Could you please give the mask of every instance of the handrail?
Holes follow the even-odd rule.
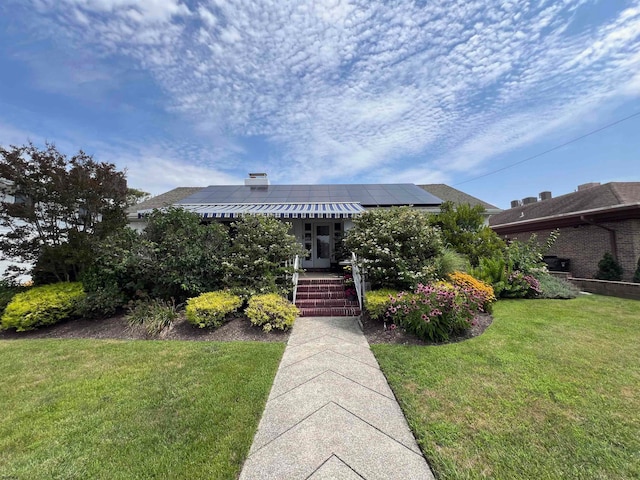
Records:
[[[295,304],[296,302],[297,290],[299,275],[298,271],[299,267],[299,257],[300,256],[296,255],[293,262],[293,273],[292,277],[293,289],[293,303]]]
[[[362,311],[363,306],[364,292],[364,275],[362,274],[358,265],[356,253],[352,252],[351,264],[352,274],[357,295],[359,304],[360,311]]]

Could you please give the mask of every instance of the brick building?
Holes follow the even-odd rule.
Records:
[[[640,257],[640,182],[611,182],[603,185],[592,183],[579,186],[576,192],[553,198],[550,192],[542,192],[539,197],[528,197],[521,201],[513,200],[511,208],[491,217],[489,221],[491,228],[505,239],[526,240],[534,233],[543,241],[553,229],[559,229],[561,234],[548,255],[569,259],[569,269],[574,277],[585,278],[593,278],[598,270],[597,265],[605,252],[611,252],[624,269],[623,281],[631,281]]]

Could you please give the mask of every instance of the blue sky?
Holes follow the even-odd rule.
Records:
[[[0,10],[0,145],[52,142],[69,155],[81,149],[128,172],[129,185],[157,194],[175,187],[238,183],[251,171],[267,172],[273,183],[446,183],[505,209],[511,200],[550,190],[556,195],[573,192],[578,184],[594,181],[640,181],[640,116],[544,156],[484,178],[474,179],[536,154],[640,110],[640,0],[534,0],[492,1],[454,0],[377,2],[372,0],[303,2],[264,0],[2,0]]]

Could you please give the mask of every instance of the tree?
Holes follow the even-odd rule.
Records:
[[[12,146],[8,149],[0,147],[0,191],[3,195],[0,205],[0,225],[7,231],[0,234],[0,250],[2,258],[34,265],[32,273],[36,282],[75,280],[91,260],[90,247],[91,241],[125,225],[128,189],[124,172],[117,171],[114,164],[98,162],[82,151],[70,158],[60,152],[50,143],[42,150],[30,143],[21,147]],[[14,274],[24,273],[15,269]]]
[[[477,267],[481,258],[489,258],[501,256],[505,248],[505,244],[493,230],[484,224],[483,212],[486,210],[480,205],[472,207],[468,204],[455,205],[451,202],[446,202],[441,205],[441,212],[432,218],[432,223],[441,229],[445,244],[457,252],[467,257],[472,266]]]
[[[395,207],[387,209],[378,209],[368,210],[354,220],[354,227],[348,231],[345,242],[347,248],[356,253],[366,269],[366,274],[374,288],[384,287],[395,288],[413,288],[418,283],[425,283],[438,277],[439,273],[439,260],[443,250],[443,245],[439,229],[432,226],[427,214],[410,207]]]

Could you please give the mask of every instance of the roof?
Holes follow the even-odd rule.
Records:
[[[569,218],[609,214],[617,213],[618,217],[620,212],[640,211],[640,182],[613,182],[596,186],[546,200],[509,209],[491,217],[489,222],[492,227],[499,227],[509,225],[524,225]]]
[[[204,188],[202,187],[179,187],[139,203],[131,206],[127,210],[128,215],[136,215],[139,210],[152,210],[156,208],[160,208],[172,205]]]
[[[444,201],[450,201],[456,204],[469,204],[471,207],[480,205],[487,210],[502,211],[499,208],[475,197],[445,184],[428,184],[424,185],[417,185],[421,188]]]
[[[265,203],[269,204],[280,203],[324,203],[328,202],[345,203],[359,203],[364,207],[407,205],[420,206],[438,206],[443,202],[438,198],[413,184],[326,184],[324,185],[279,185],[257,186],[234,185],[212,186],[206,187],[176,202],[180,204],[216,204],[227,203],[240,204],[244,203],[251,204]]]

